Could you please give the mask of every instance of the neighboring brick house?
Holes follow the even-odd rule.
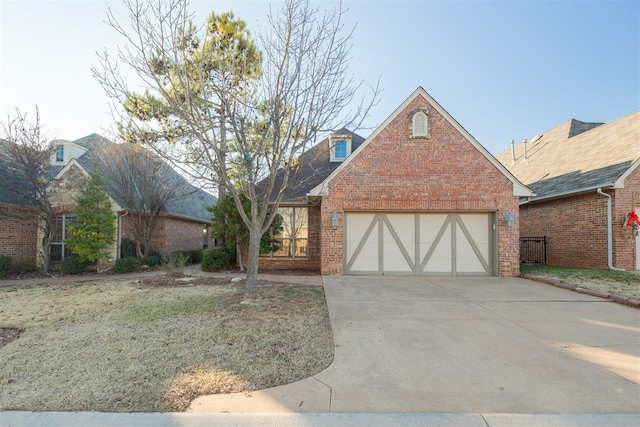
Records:
[[[520,209],[520,235],[524,237],[547,237],[547,264],[551,265],[638,270],[640,265],[638,225],[628,224],[635,211],[640,213],[640,171],[637,167],[640,160],[640,110],[608,123],[588,123],[570,120],[506,150],[496,156],[512,174],[534,191],[534,197],[523,199]]]
[[[27,195],[27,190],[23,182],[15,181],[0,183],[0,255],[10,256],[14,263],[36,264],[36,253],[34,249],[37,244],[37,236],[36,232],[38,221],[38,214],[30,208],[30,204]],[[6,159],[0,144],[0,168],[4,168]]]
[[[519,197],[531,196],[532,192],[518,181],[496,160],[423,89],[419,88],[365,141],[356,135],[345,131],[332,135],[314,149],[322,155],[298,177],[299,183],[287,196],[281,205],[300,209],[301,216],[307,213],[306,230],[295,230],[286,237],[292,240],[294,247],[279,260],[274,256],[260,258],[260,268],[273,268],[274,264],[293,267],[297,257],[303,267],[318,266],[322,274],[360,274],[377,275],[414,274],[437,275],[489,275],[510,276],[519,275],[519,260],[518,227],[506,220],[517,214]],[[305,250],[300,251],[295,246],[296,235],[301,238]]]
[[[57,141],[57,150],[52,159],[52,177],[48,193],[56,218],[56,224],[51,251],[51,261],[54,263],[63,260],[67,254],[67,249],[64,243],[69,225],[75,220],[74,211],[76,207],[75,201],[81,190],[79,186],[100,163],[97,151],[109,145],[118,146],[96,133],[74,141]],[[190,185],[183,177],[176,173],[173,178],[184,184],[178,196],[168,204],[167,209],[161,213],[152,237],[151,246],[153,251],[168,253],[178,250],[201,249],[209,244],[210,213],[206,208],[216,203],[215,197]],[[39,263],[42,256],[40,245],[42,231],[38,229],[36,220],[18,222],[7,215],[0,217],[0,254],[11,256],[14,260],[32,263]],[[109,177],[105,177],[106,188],[111,200],[113,210],[116,215],[116,240],[108,250],[111,260],[119,259],[120,245],[123,239],[131,238],[131,216],[125,202],[117,196]],[[6,202],[0,209],[18,209],[18,207],[7,204],[10,195],[0,192],[0,202]],[[11,234],[3,232],[9,225],[18,231]],[[20,209],[29,209],[18,200],[14,200],[14,205],[18,204]],[[25,240],[19,247],[14,243]]]

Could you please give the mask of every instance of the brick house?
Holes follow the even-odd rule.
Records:
[[[99,169],[99,158],[96,152],[106,146],[118,146],[110,141],[96,134],[92,134],[74,141],[56,141],[57,150],[52,159],[51,180],[48,193],[54,212],[56,225],[51,250],[51,262],[55,263],[63,260],[69,254],[64,242],[69,225],[75,220],[75,201],[81,191],[80,185],[93,169]],[[176,173],[174,179],[182,181],[184,185],[179,195],[169,203],[166,210],[162,212],[154,230],[151,242],[152,250],[165,253],[170,253],[176,250],[201,249],[209,244],[210,212],[205,208],[216,203],[215,197],[190,185],[185,179]],[[31,264],[40,264],[42,255],[40,245],[42,234],[37,225],[37,216],[30,211],[28,204],[12,193],[0,190],[0,210],[4,209],[5,216],[0,214],[0,254],[11,256],[15,262],[25,262]],[[111,204],[116,217],[116,240],[108,249],[111,261],[119,258],[120,246],[123,239],[131,238],[131,216],[124,200],[118,197],[109,178],[105,177],[106,188],[111,200]],[[18,212],[25,214],[21,220],[15,215],[5,215]]]
[[[287,242],[278,246],[280,253],[263,256],[260,260],[260,268],[319,268],[322,274],[360,274],[377,275],[414,274],[515,276],[519,274],[518,227],[510,219],[517,214],[519,198],[531,196],[532,192],[511,175],[506,168],[495,159],[422,88],[418,88],[389,118],[366,139],[344,130],[330,136],[307,153],[313,160],[284,199],[281,208],[289,209],[281,213],[289,223],[278,236]]]
[[[534,191],[534,197],[523,199],[520,209],[520,234],[524,237],[547,237],[547,265],[604,268],[612,267],[638,271],[640,264],[638,224],[630,220],[635,212],[640,213],[640,172],[637,168],[640,160],[640,110],[605,124],[570,120],[510,148],[496,156],[512,174]]]

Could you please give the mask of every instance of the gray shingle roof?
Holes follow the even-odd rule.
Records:
[[[286,190],[282,201],[291,203],[298,202],[306,202],[309,191],[324,181],[342,162],[330,162],[330,136],[312,147],[299,157],[300,168],[291,186]],[[341,129],[331,135],[351,135],[351,152],[355,151],[364,141],[364,138],[346,129]],[[271,198],[271,201],[275,201],[277,192],[281,189],[284,172],[279,170]]]
[[[205,208],[215,204],[217,200],[214,196],[195,187],[175,171],[172,178],[184,184],[183,189],[179,195],[168,203],[166,213],[169,214],[201,221],[211,221],[211,213]],[[71,142],[88,150],[84,154],[75,160],[89,173],[99,168],[100,161],[96,153],[105,146],[118,145],[95,133]],[[118,192],[114,189],[116,184],[105,176],[105,182],[109,195],[123,208],[127,208],[125,201],[118,196]],[[2,185],[0,189],[0,202],[4,202],[25,205],[25,201],[17,198],[13,192],[9,193]],[[63,170],[63,164],[51,167],[50,174],[52,178]],[[19,185],[19,183],[13,183],[10,185]]]
[[[26,187],[23,181],[16,178],[9,181],[0,183],[0,203],[5,203],[23,206],[29,206],[29,201],[26,195]],[[6,169],[8,166],[6,162],[6,155],[3,149],[3,145],[7,142],[0,139],[0,168]]]
[[[570,120],[529,140],[526,145],[526,158],[524,142],[515,145],[515,160],[510,148],[495,156],[511,173],[536,193],[532,200],[537,200],[573,194],[602,187],[612,187],[640,158],[640,110],[605,124],[580,122],[576,120]]]

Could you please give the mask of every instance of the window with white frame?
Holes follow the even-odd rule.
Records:
[[[64,163],[64,145],[60,145],[57,149],[55,153],[55,162],[58,163]]]
[[[340,162],[346,159],[351,153],[351,139],[346,137],[335,137],[330,139],[330,162]]]
[[[54,217],[53,239],[51,245],[50,260],[54,262],[61,261],[68,257],[73,255],[70,249],[67,248],[65,244],[65,240],[71,237],[70,231],[70,227],[76,223],[76,218],[74,214],[64,213]]]
[[[427,113],[424,111],[418,111],[413,114],[411,121],[411,137],[429,137],[429,121]]]
[[[279,207],[277,217],[274,222],[278,226],[271,229],[271,250],[263,255],[275,257],[308,257],[308,208],[304,207]]]

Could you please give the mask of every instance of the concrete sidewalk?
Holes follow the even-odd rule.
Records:
[[[288,385],[246,394],[203,396],[193,401],[190,410],[194,412],[405,413],[477,413],[640,414],[640,311],[605,300],[518,278],[324,277],[324,283],[336,347],[334,360],[330,367],[311,378]]]
[[[199,427],[222,426],[247,427],[328,427],[343,426],[396,427],[526,427],[548,427],[552,426],[565,427],[637,427],[640,423],[640,415],[547,415],[497,414],[312,414],[200,414],[179,413],[125,414],[84,412],[74,413],[52,412],[37,413],[29,412],[0,412],[0,427],[85,427],[89,426],[112,427]]]

